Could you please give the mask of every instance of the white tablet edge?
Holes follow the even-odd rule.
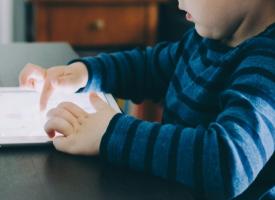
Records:
[[[0,148],[6,146],[23,146],[28,145],[26,146],[33,145],[52,144],[52,140],[47,136],[33,136],[29,137],[12,137],[10,138],[6,137],[3,139],[4,138],[0,138]],[[121,113],[121,111],[118,105],[115,100],[111,94],[108,94],[102,93],[106,99],[109,105],[118,112]],[[17,87],[0,87],[0,92],[17,92],[24,91],[24,92],[27,90],[23,90]]]

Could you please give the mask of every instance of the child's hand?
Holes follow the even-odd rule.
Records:
[[[20,87],[30,89],[34,89],[37,91],[41,92],[40,103],[40,110],[45,110],[49,99],[52,94],[55,90],[60,90],[63,92],[72,93],[85,86],[88,80],[88,73],[86,67],[83,63],[77,62],[79,63],[74,63],[68,66],[58,66],[52,67],[48,69],[45,69],[39,66],[32,64],[28,64],[24,67],[19,76],[19,81]]]
[[[99,152],[99,148],[102,137],[108,127],[109,123],[112,118],[117,112],[101,99],[94,93],[90,93],[90,100],[97,112],[92,114],[86,112],[76,105],[68,102],[62,103],[56,108],[49,111],[48,114],[49,119],[44,128],[50,138],[56,137],[53,139],[53,143],[56,149],[60,151],[72,154],[85,155],[97,155]],[[55,137],[56,132],[57,132],[63,135]]]

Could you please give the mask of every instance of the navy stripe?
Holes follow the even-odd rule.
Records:
[[[193,100],[183,93],[183,89],[181,87],[180,82],[177,77],[178,76],[174,76],[172,83],[175,89],[177,94],[179,94],[178,96],[180,100],[190,108],[195,111],[198,112],[206,112],[210,114],[216,114],[219,110],[219,108],[217,106],[208,104],[202,104],[197,102]]]
[[[235,66],[237,66],[241,61],[250,57],[257,57],[261,56],[269,58],[275,58],[275,53],[274,51],[270,51],[266,49],[259,49],[251,51],[247,51],[239,55],[235,58],[234,63],[231,62],[233,61],[219,60],[211,60],[206,56],[207,54],[207,48],[203,45],[201,45],[198,51],[200,56],[202,65],[206,68],[210,66],[217,68],[225,66],[232,67],[232,63]],[[186,63],[190,63],[188,59]]]
[[[202,44],[201,45],[198,50],[201,60],[202,65],[206,68],[210,66],[217,68],[224,66],[227,66],[232,68],[232,60],[231,62],[227,62],[224,60],[223,59],[223,63],[218,59],[214,60],[210,60],[206,55],[207,55],[207,47]],[[247,51],[237,56],[234,61],[234,65],[237,66],[241,60],[242,61],[243,59],[247,59],[247,58],[256,56],[257,57],[261,56],[271,58],[275,58],[275,52],[273,51],[269,51],[266,49],[256,49],[258,50],[248,51]],[[189,56],[190,57],[186,50],[184,53],[183,58],[187,57],[188,59],[185,59],[185,63],[189,63]]]
[[[184,46],[183,41],[180,41],[178,45],[178,47],[175,52],[175,58],[173,59],[176,61],[174,62],[178,62],[181,57],[182,57],[183,53],[183,51],[187,51],[184,49]],[[173,53],[171,51],[168,53]],[[177,63],[176,63],[175,64],[174,66],[176,66]]]
[[[158,79],[165,81],[163,82],[168,82],[169,78],[168,80],[167,74],[166,76],[165,73],[161,67],[159,56],[160,56],[160,52],[164,50],[165,47],[167,47],[167,43],[160,43],[157,47],[153,53],[153,64],[156,66],[152,68],[157,72],[157,75],[155,75],[161,77]],[[167,50],[166,48],[165,50]]]
[[[128,90],[129,94],[131,97],[135,97],[136,96],[137,84],[138,80],[137,82],[135,75],[136,75],[136,65],[133,60],[129,52],[124,52],[123,54],[127,63],[128,63],[128,65],[130,73],[128,73],[128,80],[131,86],[132,86],[131,90]]]
[[[106,88],[107,73],[105,64],[101,58],[99,57],[95,57],[95,58],[100,65],[101,75],[100,73],[101,77],[101,86],[100,86],[102,90],[108,92],[108,90],[106,90],[107,86]]]
[[[113,66],[115,67],[116,86],[117,86],[115,91],[114,92],[117,96],[117,94],[121,94],[121,96],[124,96],[125,92],[125,91],[122,84],[122,71],[120,69],[120,64],[116,57],[112,54],[110,54],[110,58],[111,58],[113,62]]]
[[[108,160],[109,156],[108,155],[108,145],[110,141],[111,135],[113,134],[115,127],[117,123],[117,122],[122,115],[122,114],[119,113],[115,115],[111,120],[108,126],[106,131],[101,140],[100,149],[100,155],[102,159]]]
[[[167,53],[169,62],[171,65],[172,66],[176,66],[177,63],[175,62],[173,57],[171,53],[171,51],[172,45],[169,45],[167,50],[168,54]],[[167,78],[167,82],[169,80],[168,76]]]
[[[203,184],[204,186],[203,176],[204,178],[203,169],[203,155],[204,155],[203,151],[204,145],[203,146],[204,129],[199,127],[198,127],[196,132],[196,136],[193,148],[194,152],[193,153],[194,159],[193,157],[194,162],[194,166],[193,175],[195,184],[196,192],[197,192],[202,196],[203,196],[205,191],[204,192]]]
[[[186,66],[188,64],[190,59],[190,55],[188,51],[188,49],[184,49],[182,52],[182,57],[181,57],[183,60]]]
[[[265,116],[261,113],[261,117],[262,117],[264,121],[267,126],[272,137],[273,138],[274,148],[275,150],[275,128],[271,121]]]
[[[181,53],[181,57],[184,61],[186,65],[189,61],[191,54],[192,53],[194,53],[194,49],[193,48],[193,52],[191,52],[190,49],[193,44],[197,44],[196,42],[199,40],[201,40],[201,37],[197,35],[196,31],[192,30],[186,32],[191,34],[188,35],[188,34],[185,35],[181,41],[181,48],[177,50],[176,55],[180,55],[178,54]],[[185,36],[189,36],[186,38],[184,38]],[[190,55],[189,53],[190,52]]]
[[[249,111],[252,113],[253,113],[257,112],[254,107],[247,99],[241,98],[234,98],[234,99],[229,101],[226,105],[226,108],[235,107],[241,108],[242,110]]]
[[[173,134],[171,141],[169,152],[169,157],[168,155],[169,160],[168,162],[167,177],[171,180],[175,180],[177,176],[177,169],[178,153],[179,142],[181,134],[181,133],[183,129],[182,127],[177,126]]]
[[[244,151],[242,147],[239,147],[239,145],[235,144],[239,156],[243,166],[245,170],[245,172],[249,182],[252,182],[254,178],[253,173],[252,167],[247,157],[248,155],[244,153]],[[246,124],[240,120],[234,117],[228,116],[227,117],[223,117],[225,118],[221,121],[233,121],[231,122],[236,123],[240,126],[250,135],[252,135],[250,131],[252,131],[250,127]],[[261,157],[258,156],[262,161],[261,165],[265,164],[266,160],[266,154],[262,144],[260,141],[255,141],[254,139],[254,144],[260,145],[262,146],[256,146]],[[252,138],[255,139],[255,137]],[[253,134],[255,134],[254,132]],[[258,137],[257,135],[256,137]]]
[[[243,128],[252,138],[261,156],[263,163],[266,162],[267,158],[264,146],[262,142],[258,132],[255,129],[255,127],[253,127],[244,120],[236,117],[234,116],[226,116],[221,119],[221,121],[231,121],[237,124]],[[253,125],[256,126],[256,122],[254,122]]]
[[[234,80],[235,80],[240,77],[242,76],[251,75],[258,75],[263,77],[269,80],[274,83],[275,81],[275,76],[272,72],[260,67],[254,67],[253,66],[249,67],[243,68],[238,71],[232,75],[231,79]],[[275,63],[275,60],[274,61]]]
[[[168,64],[169,62],[168,66],[163,66],[165,67],[163,71],[164,80],[162,80],[166,83],[164,84],[168,84],[171,78],[172,73],[174,70],[177,64],[177,60],[174,60],[174,59],[171,53],[173,46],[174,45],[169,45],[166,50],[167,52],[167,54]]]
[[[186,69],[187,74],[191,80],[201,87],[209,92],[214,93],[216,93],[220,91],[224,88],[224,82],[215,80],[215,81],[206,80],[201,77],[196,75],[190,66],[189,65]]]
[[[243,84],[236,84],[234,85],[230,88],[241,92],[244,93],[257,97],[264,99],[275,111],[275,100],[273,99],[274,97],[261,90],[258,88],[251,86]]]
[[[255,49],[257,50],[249,51],[245,52],[242,56],[242,58],[257,57],[265,57],[274,59],[275,57],[275,52],[273,51],[272,51],[265,49]]]
[[[129,166],[129,161],[131,149],[133,142],[133,140],[136,134],[138,126],[140,125],[141,121],[139,120],[135,120],[131,125],[129,129],[126,137],[125,144],[122,151],[122,164],[123,162],[125,166]]]
[[[149,66],[153,64],[149,62],[148,58],[150,58],[150,57],[147,53],[143,52],[139,52],[144,56],[144,65],[142,67],[143,72],[142,77],[143,75],[143,80],[139,82],[141,86],[141,89],[138,91],[142,92],[145,91],[145,93],[140,93],[140,97],[142,97],[144,99],[148,97],[149,95],[149,91],[145,90],[148,88],[146,88],[147,84],[146,86],[148,80],[148,76]]]
[[[218,144],[219,152],[219,156],[221,175],[223,185],[223,189],[225,196],[231,196],[234,192],[234,190],[231,184],[229,184],[233,182],[232,178],[233,179],[234,178],[232,172],[230,171],[234,169],[231,169],[232,164],[230,163],[230,159],[233,158],[232,151],[228,144],[227,139],[221,136],[227,134],[220,126],[212,126],[211,128],[215,129],[217,134]]]
[[[203,43],[201,43],[200,47],[198,51],[199,51],[199,55],[203,66],[206,68],[210,66],[216,67],[220,67],[224,66],[222,65],[224,61],[220,58],[226,53],[224,52],[222,51],[228,51],[226,50],[220,49],[221,51],[217,51],[213,50],[212,51],[213,53],[222,54],[216,58],[213,55],[213,60],[207,57],[207,52],[210,51],[211,51],[211,49]]]
[[[207,58],[207,49],[203,43],[201,43],[201,45],[198,51],[199,51],[200,61],[201,59],[202,64],[205,68],[209,67],[211,65],[217,65],[219,64],[214,61],[211,61],[211,60]]]
[[[147,66],[148,68],[148,62],[147,60],[148,56],[148,52],[146,53],[139,47],[133,51],[133,53],[134,55],[140,58],[142,58],[138,64],[136,62],[135,69],[138,70],[134,73],[138,74],[136,76],[136,85],[135,83],[136,88],[137,89],[132,92],[135,92],[135,98],[130,99],[135,103],[139,103],[142,102],[143,99],[145,99],[145,94],[143,94],[144,89],[146,80],[144,82]],[[142,81],[140,77],[142,77],[143,80]],[[142,71],[142,75],[141,73]]]
[[[169,108],[166,105],[164,108],[164,117],[168,119],[164,121],[167,122],[172,123],[167,120],[169,119],[173,119],[173,123],[177,122],[176,123],[186,127],[193,127],[193,125],[185,120],[186,119],[182,119],[184,118],[179,116],[177,111],[174,111]]]
[[[162,127],[158,124],[155,124],[151,130],[149,134],[150,134],[148,141],[146,150],[144,166],[144,170],[149,173],[152,173],[152,165],[154,150],[155,144],[158,136],[160,132],[160,127]]]

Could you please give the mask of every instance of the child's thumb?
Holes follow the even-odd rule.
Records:
[[[106,106],[106,102],[103,101],[96,93],[92,92],[91,91],[90,96],[89,94],[91,104],[94,106],[95,110],[100,110],[104,108]]]

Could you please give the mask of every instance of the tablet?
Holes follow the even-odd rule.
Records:
[[[17,87],[13,88],[0,88],[0,146],[19,145],[44,144],[50,144],[51,140],[46,134],[43,128],[45,124],[47,119],[46,115],[47,111],[55,107],[62,102],[71,102],[76,104],[89,113],[93,113],[96,111],[89,100],[89,93],[60,94],[53,94],[50,99],[48,103],[46,111],[42,112],[39,111],[39,102],[40,94],[34,91],[26,90],[21,89]],[[113,107],[116,111],[120,112],[120,110],[114,99],[112,95],[101,93],[97,94],[107,103]]]

